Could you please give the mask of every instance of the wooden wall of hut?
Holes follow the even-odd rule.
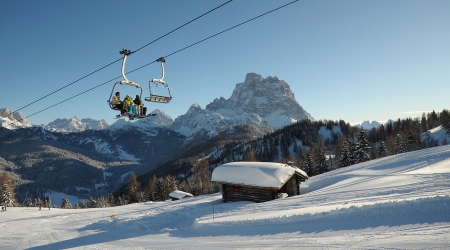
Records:
[[[278,191],[274,189],[263,188],[259,187],[243,186],[228,184],[222,184],[222,188],[223,202],[236,201],[243,201],[264,202],[272,200],[277,198]]]

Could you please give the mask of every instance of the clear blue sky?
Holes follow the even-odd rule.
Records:
[[[423,111],[450,109],[450,1],[325,1],[300,1],[166,58],[166,80],[173,89],[173,100],[168,104],[145,103],[149,110],[161,109],[173,118],[183,115],[194,102],[204,107],[218,97],[229,98],[237,83],[243,82],[247,73],[254,72],[266,77],[276,76],[289,84],[299,104],[316,119],[344,120],[353,124],[367,120],[385,121],[391,119],[420,116]],[[86,1],[18,1],[0,1],[0,45],[2,49],[0,67],[2,94],[0,105],[14,111],[120,58],[119,51],[123,48],[135,50],[226,1],[213,0],[119,1],[112,0]],[[236,0],[137,52],[127,59],[127,72],[242,22],[290,2],[290,0]],[[82,118],[105,119],[110,125],[118,112],[110,110],[106,103],[115,82],[110,83],[28,118],[34,124],[46,124],[58,118]],[[119,76],[121,64],[118,62],[101,71],[20,111],[27,116],[100,84]],[[160,76],[160,66],[155,63],[126,76],[146,88],[143,96],[148,96],[148,80]],[[122,94],[136,94],[134,87],[122,87]]]

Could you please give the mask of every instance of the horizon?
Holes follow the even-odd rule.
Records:
[[[438,113],[442,112],[441,111],[437,111],[433,109],[434,110],[426,111],[408,112],[407,113],[409,114],[414,113],[419,114],[419,112],[420,112],[420,116],[413,117],[409,116],[402,118],[399,117],[394,119],[390,118],[384,121],[372,120],[369,119],[355,122],[350,122],[343,120],[347,123],[348,123],[352,126],[356,126],[360,125],[366,121],[370,123],[377,122],[384,125],[390,120],[395,121],[399,119],[403,120],[408,118],[413,119],[420,119],[422,114],[423,113],[427,114],[432,112],[434,111]],[[96,119],[89,117],[79,117],[75,115],[71,117],[58,118],[45,124],[35,124],[30,121],[27,119],[33,126],[38,126],[47,125],[59,119],[65,120],[70,120],[76,117],[77,118],[81,120],[86,119],[91,119],[96,121],[100,121],[104,120],[108,125],[111,125],[118,121],[116,120],[111,123],[107,123],[109,122],[105,119]],[[168,116],[172,119],[174,120],[179,117],[171,117],[170,115],[166,114]],[[11,111],[9,108],[5,107],[0,107],[0,109],[7,109]],[[137,120],[132,121],[130,120],[126,120],[129,122],[136,122]],[[335,121],[342,120],[344,119],[338,119],[336,120],[332,120]],[[161,109],[156,109],[152,111],[159,110]],[[20,110],[17,112],[21,114]],[[332,119],[328,119],[324,118],[326,120],[330,120]],[[165,111],[160,110],[163,112]],[[317,121],[316,118],[315,121]]]

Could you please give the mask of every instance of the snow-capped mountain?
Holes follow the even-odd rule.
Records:
[[[381,124],[379,122],[375,121],[369,122],[371,121],[367,120],[365,121],[360,124],[356,125],[356,127],[363,128],[365,130],[371,130],[373,128],[377,128],[381,126]]]
[[[206,136],[210,138],[218,135],[223,132],[232,131],[233,126],[240,125],[248,125],[262,133],[266,133],[290,124],[298,120],[307,119],[313,120],[310,114],[305,111],[297,102],[288,84],[276,77],[270,77],[264,78],[260,75],[253,73],[247,73],[244,83],[238,83],[231,97],[228,99],[221,97],[208,104],[205,109],[197,104],[193,104],[184,115],[179,116],[174,121],[170,116],[159,110],[155,110],[156,116],[138,120],[134,122],[130,122],[125,119],[119,120],[110,126],[110,130],[133,128],[138,128],[142,130],[147,130],[156,127],[166,128],[174,131],[189,138],[200,136]]]
[[[194,135],[198,136],[207,134],[210,138],[218,135],[236,125],[252,125],[262,130],[266,133],[272,131],[269,123],[256,114],[252,113],[243,113],[229,117],[223,116],[222,114],[207,109],[203,109],[199,104],[193,104],[189,109],[187,113],[176,118],[174,122],[170,128],[187,137]]]
[[[52,122],[51,122],[44,126],[45,129],[54,132],[66,133],[71,132],[81,132],[87,130],[101,130],[106,128],[109,126],[105,120],[96,120],[89,118],[84,119],[80,119],[75,116],[73,118],[69,119],[64,118],[62,119],[59,118]]]
[[[303,109],[295,99],[288,83],[275,77],[271,77],[263,78],[260,74],[248,73],[243,83],[237,83],[230,99],[220,98],[216,99],[211,103],[206,106],[206,110],[213,111],[218,113],[225,117],[231,118],[243,114],[255,114],[268,122],[273,129],[281,128],[296,121],[306,119],[314,120],[310,114]]]
[[[0,126],[9,129],[32,127],[32,124],[25,118],[21,112],[13,113],[7,108],[1,108],[0,111]]]
[[[363,128],[365,130],[371,130],[373,128],[379,128],[382,124],[377,121],[372,121],[371,123],[368,119],[360,124],[354,125],[359,128]],[[383,123],[383,126],[386,128],[386,126],[390,123],[394,124],[393,123],[395,122],[391,119],[390,118],[387,122]]]

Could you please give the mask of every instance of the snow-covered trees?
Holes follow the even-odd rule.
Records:
[[[13,206],[14,202],[12,198],[12,195],[6,183],[2,185],[0,191],[0,205],[4,206],[5,205],[9,206]]]
[[[381,141],[379,146],[377,150],[377,157],[379,158],[386,157],[387,155],[387,149],[384,143],[384,141]]]
[[[42,205],[43,207],[47,207],[51,205],[51,200],[50,196],[45,196],[43,200],[43,204]]]
[[[365,137],[365,130],[361,129],[358,135],[358,141],[355,146],[355,150],[353,151],[354,157],[354,164],[371,160],[371,156],[370,153],[372,148],[370,143]]]
[[[410,131],[409,129],[408,133],[406,147],[407,151],[413,151],[419,149],[419,144],[417,140],[416,141],[416,137],[411,129]]]
[[[154,186],[155,190],[154,193],[154,201],[163,201],[165,200],[165,196],[163,180],[162,178],[158,178],[155,183]]]
[[[398,154],[406,152],[406,148],[405,143],[403,140],[401,135],[399,134],[397,134],[395,138],[395,154]]]
[[[10,175],[6,171],[2,171],[4,172],[0,175],[0,186],[1,184],[0,191],[0,205],[14,206],[16,204],[15,197],[14,193],[15,185]]]
[[[72,209],[73,207],[69,199],[65,196],[62,197],[61,208],[64,209]]]
[[[304,167],[303,169],[309,177],[314,175],[313,169],[314,165],[314,162],[310,154],[308,153],[307,152],[306,158],[304,163]]]
[[[339,155],[339,160],[338,167],[340,168],[345,167],[351,165],[351,156],[348,141],[346,140],[344,140],[342,144],[340,156]]]
[[[317,175],[322,174],[328,171],[327,160],[324,149],[322,148],[321,148],[317,150],[316,157],[315,156],[316,161],[313,171],[314,175]]]

